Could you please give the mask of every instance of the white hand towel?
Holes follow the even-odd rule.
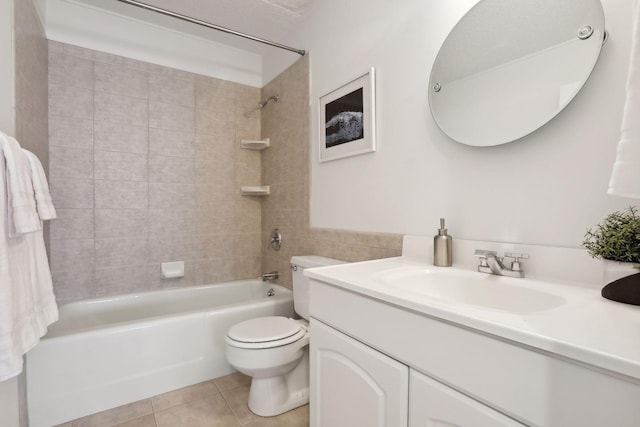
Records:
[[[28,159],[30,166],[32,182],[35,195],[37,211],[40,218],[40,220],[50,220],[56,218],[56,212],[51,197],[48,184],[44,170],[40,161],[36,155],[29,151],[23,149]]]
[[[40,219],[37,213],[33,187],[31,180],[31,171],[28,159],[15,139],[1,132],[0,133],[0,149],[4,155],[6,163],[6,173],[8,200],[8,215],[9,233],[10,237],[14,237],[19,234],[34,232],[42,229]]]
[[[615,161],[609,185],[608,194],[632,198],[640,198],[640,1],[635,0],[633,4],[633,24],[631,57],[626,89],[626,100],[623,115],[621,134],[621,138],[618,145],[616,163]]]

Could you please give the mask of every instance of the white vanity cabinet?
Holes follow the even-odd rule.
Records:
[[[339,281],[331,284],[312,277],[310,287],[311,345],[311,427],[361,426],[412,427],[452,426],[471,427],[518,426],[563,427],[640,426],[640,380],[629,377],[473,329],[344,288]]]
[[[459,427],[522,427],[523,425],[484,405],[414,370],[411,370],[410,379],[409,406],[409,427],[432,427],[436,426]]]
[[[311,383],[315,385],[312,391],[311,426],[320,427],[391,427],[407,425],[407,403],[409,370],[407,366],[313,319],[310,324],[311,339]]]
[[[311,427],[351,427],[355,426],[378,427],[396,427],[405,426],[414,427],[453,426],[466,427],[522,427],[522,425],[486,406],[434,380],[334,329],[315,319],[311,319],[311,381],[312,387],[311,400]]]

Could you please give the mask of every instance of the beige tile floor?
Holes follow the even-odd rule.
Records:
[[[309,409],[308,404],[278,416],[265,418],[254,415],[247,406],[250,378],[240,373],[235,373],[230,375],[135,402],[59,425],[58,427],[226,427],[309,427]]]

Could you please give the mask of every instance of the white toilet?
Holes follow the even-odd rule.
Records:
[[[225,338],[227,361],[237,370],[252,377],[248,405],[252,412],[261,416],[275,416],[305,404],[309,401],[309,357],[308,346],[310,337],[308,328],[309,310],[309,279],[303,275],[303,269],[345,263],[343,261],[317,256],[293,256],[291,260],[293,279],[293,295],[295,312],[304,319],[296,320],[281,316],[260,317],[238,323],[229,329]]]

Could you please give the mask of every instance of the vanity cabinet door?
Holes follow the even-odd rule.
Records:
[[[519,427],[523,427],[524,425],[467,396],[416,371],[411,370],[410,377],[409,427]]]
[[[338,331],[312,318],[310,324],[310,332],[311,370],[310,374],[311,388],[310,423],[311,427],[397,427],[406,426],[408,421],[408,367]]]

